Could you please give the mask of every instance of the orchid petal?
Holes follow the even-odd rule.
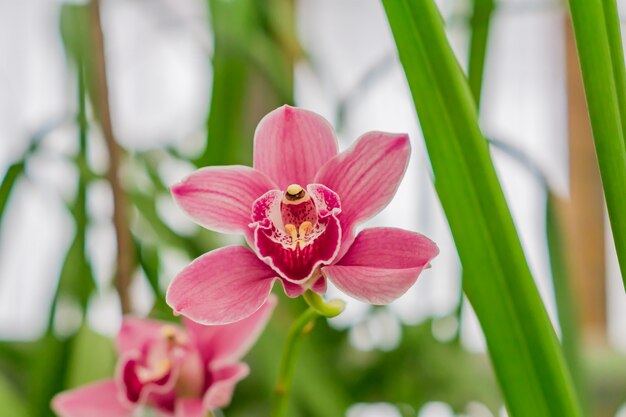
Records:
[[[123,355],[132,350],[140,350],[148,342],[160,337],[160,332],[164,325],[164,323],[156,321],[144,319],[140,319],[135,317],[125,317],[120,330],[117,336],[117,344],[118,352]]]
[[[249,250],[242,246],[229,246],[215,250],[203,255],[192,262],[171,282],[166,295],[166,300],[175,313],[184,315],[192,320],[202,324],[226,324],[241,320],[251,315],[260,308],[267,299],[276,276],[275,272],[261,261]]]
[[[316,183],[324,184],[338,194],[341,200],[342,247],[338,259],[345,253],[354,238],[353,230],[356,225],[372,217],[384,208],[391,200],[395,194],[405,172],[410,154],[410,143],[407,134],[395,134],[379,132],[370,132],[361,136],[351,148],[341,153],[321,167],[315,179]]]
[[[336,265],[322,268],[322,272],[326,278],[330,279],[340,290],[357,299],[372,304],[388,304],[406,292],[414,283],[423,269],[429,266],[429,262],[438,254],[439,250],[434,242],[422,235],[404,230],[391,228],[372,228],[361,231],[346,254]]]
[[[306,287],[300,284],[293,283],[283,278],[280,279],[283,286],[284,291],[286,295],[290,298],[295,298],[301,295],[306,291]]]
[[[311,287],[311,290],[317,293],[322,295],[326,293],[327,289],[327,283],[325,277],[321,276],[323,277],[318,278],[315,282]]]
[[[191,340],[197,347],[202,356],[205,363],[209,364],[209,368],[214,369],[225,365],[234,363],[246,354],[259,336],[270,318],[277,301],[276,296],[270,296],[265,304],[249,317],[234,323],[220,326],[205,326],[186,319],[185,325]]]
[[[227,166],[223,167],[207,167],[196,171],[179,183],[171,187],[172,195],[177,203],[192,219],[205,228],[224,233],[249,233],[248,225],[250,221],[252,203],[267,191],[277,187],[262,172],[246,166]]]
[[[289,185],[294,183],[304,185],[311,183],[316,173],[321,166],[337,154],[337,142],[332,127],[324,118],[312,112],[288,106],[282,106],[265,116],[258,125],[255,133],[254,146],[254,167],[265,173],[278,184],[279,189],[285,189]]]
[[[249,374],[249,367],[243,363],[237,363],[211,372],[212,382],[205,394],[203,401],[206,409],[211,410],[225,407],[229,405],[237,383]]]
[[[208,411],[204,405],[202,399],[190,398],[182,398],[177,401],[176,408],[176,417],[205,417]]]
[[[120,394],[113,380],[106,380],[88,385],[69,391],[63,392],[54,397],[52,401],[52,409],[61,417],[130,417],[133,413],[134,409],[119,399]]]

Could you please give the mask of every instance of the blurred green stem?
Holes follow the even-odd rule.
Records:
[[[289,396],[298,353],[303,336],[309,333],[312,329],[316,319],[319,315],[317,311],[311,307],[306,310],[293,324],[288,334],[286,344],[281,359],[278,380],[274,394],[271,417],[282,417],[286,416]]]
[[[303,336],[304,336],[312,331],[315,321],[319,316],[330,318],[339,315],[343,310],[345,306],[344,302],[338,299],[326,301],[318,294],[308,289],[303,295],[304,300],[309,304],[309,308],[295,321],[289,331],[281,359],[278,380],[274,394],[271,417],[282,417],[286,416],[288,404],[289,394],[291,390],[292,383],[297,357]]]

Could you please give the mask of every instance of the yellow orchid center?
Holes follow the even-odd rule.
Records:
[[[157,381],[164,377],[170,370],[172,365],[170,360],[164,357],[147,367],[142,366],[137,368],[137,376],[140,382],[145,383],[153,381]]]

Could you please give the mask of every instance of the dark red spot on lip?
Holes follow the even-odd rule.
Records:
[[[298,228],[304,221],[309,221],[314,225],[317,221],[317,214],[314,202],[311,199],[298,204],[289,204],[281,203],[281,213],[283,224],[293,224]]]

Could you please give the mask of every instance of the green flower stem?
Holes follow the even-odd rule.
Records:
[[[326,301],[318,294],[308,289],[303,295],[303,297],[310,307],[316,311],[320,315],[325,317],[330,318],[334,317],[338,315],[344,310],[345,304],[342,300],[337,299]]]
[[[288,334],[286,344],[281,358],[278,382],[275,391],[273,401],[271,417],[282,417],[286,416],[288,404],[289,394],[291,390],[293,375],[295,368],[297,357],[303,336],[311,332],[316,319],[321,316],[330,318],[336,316],[342,312],[345,306],[344,302],[340,300],[325,301],[321,296],[314,292],[309,290],[304,293],[303,297],[310,307],[294,322]]]
[[[303,336],[309,333],[312,329],[316,319],[319,315],[317,311],[312,308],[308,308],[293,324],[288,334],[286,344],[281,358],[278,382],[274,394],[271,417],[284,417],[286,414],[288,403],[297,356]]]

